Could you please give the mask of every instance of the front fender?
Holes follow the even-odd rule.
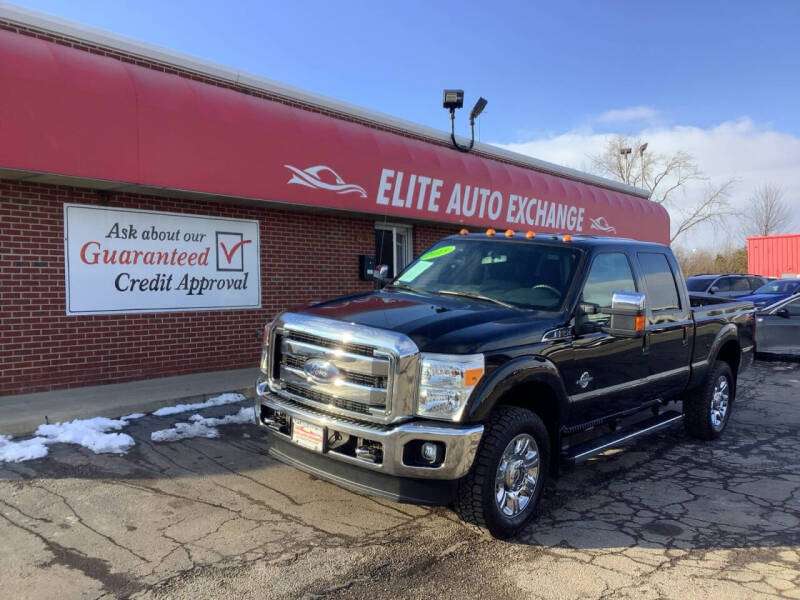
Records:
[[[478,422],[485,421],[495,406],[505,394],[518,385],[538,383],[548,386],[555,394],[558,406],[559,423],[563,424],[566,420],[566,415],[568,400],[561,376],[555,364],[548,360],[537,356],[522,356],[508,361],[493,371],[489,377],[483,382],[472,396],[465,412],[465,422]]]

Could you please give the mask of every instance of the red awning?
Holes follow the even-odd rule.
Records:
[[[670,218],[661,206],[633,195],[456,150],[356,123],[7,31],[0,31],[0,168],[122,182],[130,184],[433,221],[538,231],[567,231],[622,236],[668,243]]]

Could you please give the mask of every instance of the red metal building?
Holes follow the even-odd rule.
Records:
[[[0,356],[0,395],[256,365],[261,327],[275,313],[293,305],[371,288],[361,266],[370,255],[398,270],[437,239],[464,226],[622,236],[669,243],[669,215],[642,190],[478,143],[469,155],[452,149],[448,134],[141,43],[7,5],[0,5]]]
[[[752,237],[747,237],[748,263],[748,269],[749,273],[770,277],[800,277],[800,233],[794,234]]]

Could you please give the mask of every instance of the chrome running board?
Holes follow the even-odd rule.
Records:
[[[597,455],[608,449],[616,447],[637,439],[640,437],[654,433],[682,422],[684,414],[671,410],[624,429],[602,437],[590,440],[567,449],[563,459],[569,464],[577,463]]]

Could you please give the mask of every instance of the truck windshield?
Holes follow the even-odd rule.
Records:
[[[555,310],[562,304],[572,281],[581,253],[577,248],[539,244],[532,242],[466,239],[461,240],[447,239],[434,246],[406,268],[389,286],[436,294],[469,297],[522,308],[546,310]]]

